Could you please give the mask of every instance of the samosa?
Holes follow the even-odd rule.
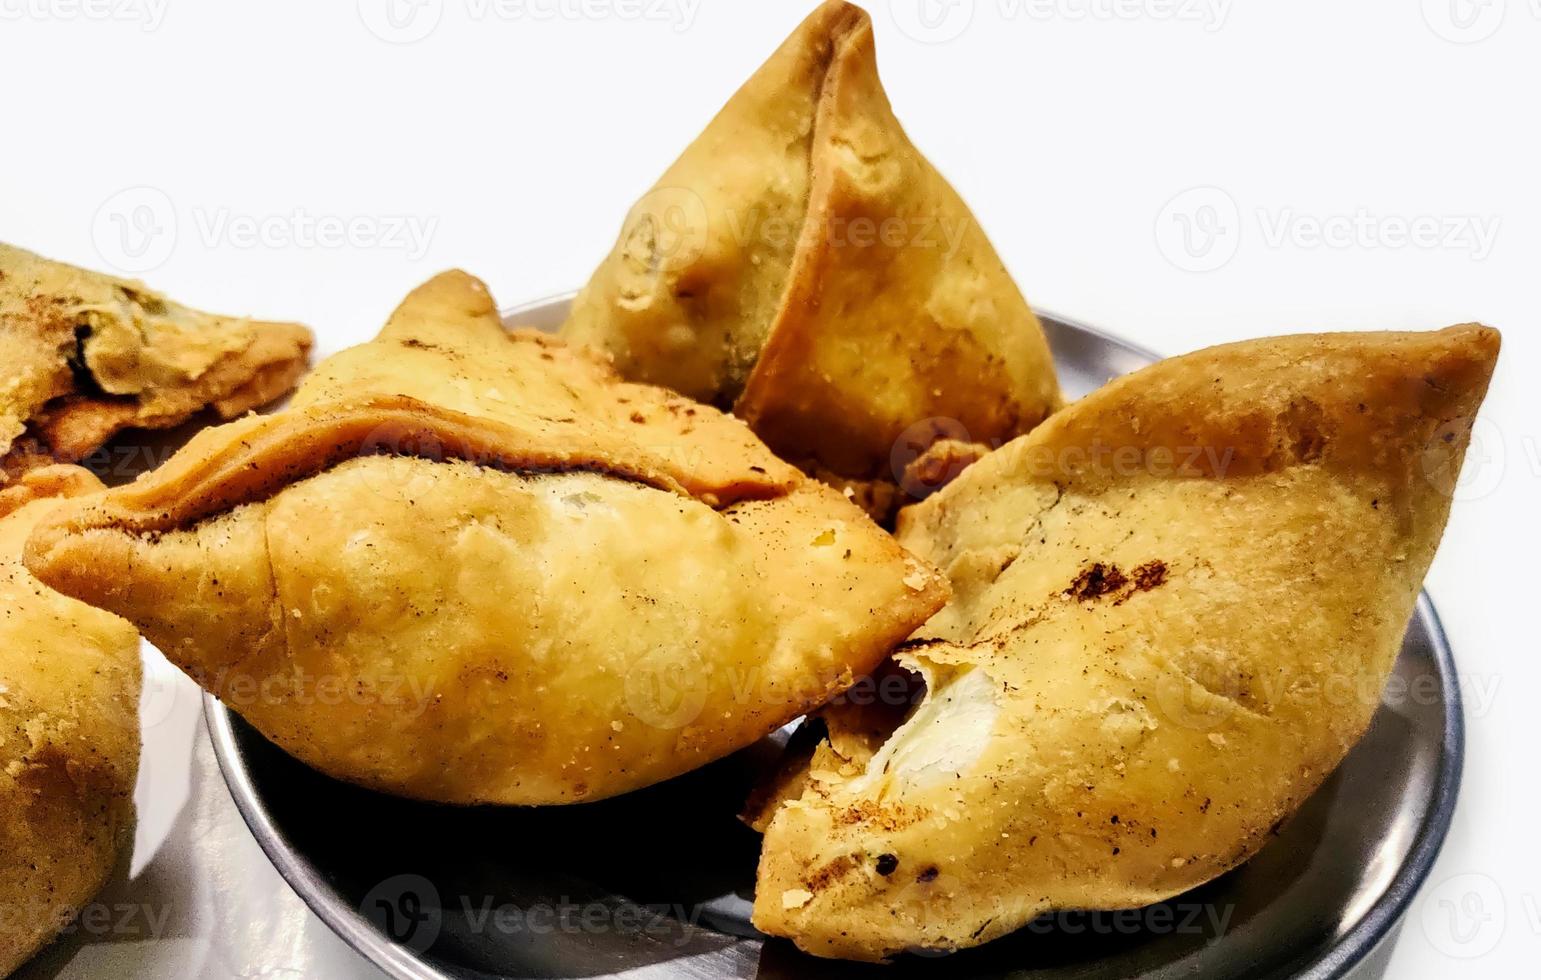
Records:
[[[33,467],[85,460],[117,432],[126,428],[163,429],[174,427],[208,407],[228,420],[287,394],[303,373],[312,343],[311,332],[302,326],[212,315],[184,307],[142,285],[48,260],[10,245],[0,244],[0,362],[7,374],[0,386],[0,486]]]
[[[0,492],[0,910],[0,976],[7,976],[57,935],[101,889],[132,843],[135,820],[133,796],[139,761],[140,644],[137,631],[123,620],[47,589],[22,567],[23,546],[32,528],[65,499],[102,490],[94,475],[78,467],[56,466],[32,470]]]
[[[895,117],[877,73],[872,24],[866,13],[849,3],[821,5],[742,88],[627,217],[618,242],[577,298],[562,337],[608,353],[626,378],[667,386],[696,399],[734,410],[782,457],[839,485],[880,481],[892,487],[903,470],[895,449],[945,435],[994,446],[1031,429],[1062,403],[1048,347],[1040,324],[964,201],[913,145]],[[884,509],[893,505],[892,493],[878,496]]]
[[[909,556],[848,500],[778,460],[740,421],[661,389],[621,382],[600,359],[534,331],[505,332],[486,287],[465,273],[446,273],[412,293],[374,342],[335,355],[320,366],[284,412],[207,430],[150,477],[49,521],[32,537],[28,566],[54,587],[128,617],[173,661],[281,747],[325,773],[382,791],[443,803],[547,804],[599,799],[675,776],[750,744],[852,684],[943,604],[947,588],[934,570]]]
[[[798,797],[776,808],[765,835],[754,912],[756,926],[818,955],[878,961],[906,950],[949,951],[991,941],[1052,910],[1138,908],[1183,893],[1246,861],[1340,763],[1370,722],[1446,521],[1453,487],[1498,354],[1498,332],[1468,325],[1439,332],[1299,336],[1234,344],[1168,360],[1113,382],[965,470],[947,488],[899,515],[898,540],[945,571],[955,596],[899,653],[899,662],[924,677],[926,698],[884,743],[850,739],[821,749]]]

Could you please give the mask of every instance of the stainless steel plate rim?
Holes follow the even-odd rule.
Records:
[[[1331,949],[1297,974],[1303,980],[1333,980],[1344,977],[1377,951],[1394,933],[1433,866],[1449,830],[1459,790],[1464,760],[1465,731],[1459,682],[1448,641],[1431,598],[1424,592],[1418,599],[1415,615],[1427,630],[1439,670],[1444,710],[1443,744],[1430,802],[1406,857],[1382,895]],[[212,695],[205,695],[206,722],[218,762],[241,816],[278,872],[321,920],[359,954],[397,980],[444,980],[446,975],[408,949],[389,940],[367,918],[336,894],[315,866],[290,843],[274,823],[242,759],[231,712]],[[1070,318],[1039,311],[1047,326],[1090,337],[1143,359],[1154,360],[1159,356],[1113,335]],[[511,326],[551,316],[571,302],[573,292],[538,300],[509,310],[503,317]]]

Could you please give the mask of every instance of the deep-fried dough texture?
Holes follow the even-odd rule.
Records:
[[[918,677],[889,659],[876,672],[817,712],[794,734],[775,770],[755,789],[741,814],[741,821],[762,834],[783,804],[801,798],[808,789],[809,780],[842,781],[858,776],[906,718],[911,708],[923,699],[924,688]],[[805,728],[815,733],[815,739],[805,739]]]
[[[1060,403],[1057,382],[1041,327],[966,205],[904,135],[878,78],[870,18],[853,5],[834,1],[818,9],[751,79],[631,212],[615,247],[578,298],[562,336],[612,354],[623,376],[665,385],[704,401],[730,406],[782,457],[852,478],[894,480],[889,457],[906,428],[931,417],[954,419],[975,440],[997,444],[1032,428]]]
[[[84,459],[124,427],[169,428],[210,406],[227,420],[280,397],[293,386],[304,369],[313,338],[305,327],[210,315],[183,307],[135,282],[123,281],[42,258],[0,243],[0,360],[7,374],[0,382],[0,483],[38,465]]]
[[[21,554],[29,530],[56,504],[53,499],[101,489],[92,475],[73,466],[36,469],[0,492],[0,912],[0,977],[9,974],[53,938],[105,883],[120,854],[131,843],[134,818],[132,797],[139,753],[138,705],[140,673],[138,634],[127,622],[46,589],[22,567]]]
[[[1115,382],[976,464],[943,491],[899,515],[899,540],[946,571],[956,595],[899,658],[928,678],[928,700],[858,776],[810,779],[808,793],[778,811],[765,837],[754,916],[757,926],[819,955],[878,960],[909,948],[948,950],[987,942],[1054,908],[1112,909],[1145,906],[1208,881],[1248,858],[1339,763],[1369,723],[1446,520],[1450,496],[1499,348],[1497,331],[1469,325],[1435,333],[1302,336],[1235,344],[1167,361]]]
[[[31,543],[30,566],[56,587],[129,617],[180,666],[290,753],[332,775],[382,790],[441,802],[540,804],[602,798],[665,779],[745,746],[847,687],[945,602],[946,585],[838,495],[777,460],[741,422],[662,390],[620,382],[600,359],[533,332],[505,333],[485,286],[463,273],[448,273],[409,296],[377,341],[327,360],[284,412],[203,432],[161,471],[40,528]]]

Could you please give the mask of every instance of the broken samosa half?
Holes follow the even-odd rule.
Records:
[[[0,909],[0,976],[7,976],[62,931],[107,882],[119,860],[131,846],[135,821],[133,797],[139,759],[139,702],[141,675],[138,632],[127,622],[45,588],[22,565],[22,552],[30,531],[66,498],[100,491],[101,485],[89,472],[76,467],[56,466],[33,470],[0,492]]]
[[[970,441],[997,445],[1034,427],[1060,404],[1059,388],[1042,328],[966,204],[904,135],[878,77],[870,17],[856,6],[835,1],[821,6],[745,85],[628,216],[617,244],[579,296],[561,333],[565,339],[606,352],[628,379],[664,385],[699,400],[733,408],[782,458],[847,479],[896,481],[894,449],[940,418]]]
[[[670,778],[750,744],[852,684],[945,602],[946,585],[841,496],[776,459],[740,421],[661,389],[621,382],[601,359],[533,331],[505,332],[485,286],[463,273],[446,273],[412,293],[376,340],[323,362],[284,412],[206,431],[151,476],[47,523],[30,542],[29,567],[57,588],[128,617],[178,665],[282,748],[327,774],[386,792],[446,803],[551,804],[602,798]]]
[[[898,540],[948,574],[955,597],[901,652],[899,661],[925,677],[926,699],[875,753],[831,747],[848,762],[809,773],[803,795],[777,809],[765,836],[754,911],[755,925],[817,955],[878,961],[907,950],[949,951],[990,941],[1049,911],[1135,909],[1185,892],[1244,862],[1334,769],[1368,727],[1446,521],[1452,490],[1500,348],[1496,330],[1465,325],[1440,332],[1299,336],[1235,344],[1166,361],[1114,382],[973,465],[941,492],[900,514]]]
[[[116,433],[127,428],[162,429],[174,427],[208,407],[227,420],[275,400],[293,387],[305,368],[312,340],[309,330],[298,325],[216,316],[183,307],[144,286],[49,260],[0,243],[0,361],[7,375],[0,383],[0,486],[35,466],[86,459]]]

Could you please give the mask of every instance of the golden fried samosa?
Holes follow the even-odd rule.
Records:
[[[210,406],[226,420],[272,401],[291,389],[304,369],[312,341],[310,331],[296,324],[259,322],[202,313],[177,304],[143,286],[49,260],[0,243],[0,362],[7,375],[0,387],[0,484],[37,465],[83,460],[124,428],[169,429]]]
[[[754,915],[756,926],[818,955],[879,961],[907,949],[946,951],[988,942],[1051,910],[1140,908],[1205,883],[1249,858],[1337,766],[1368,726],[1447,519],[1451,490],[1499,350],[1497,331],[1467,325],[1435,333],[1298,336],[1223,346],[1160,363],[1105,387],[974,465],[941,492],[899,515],[899,541],[946,572],[955,597],[901,652],[899,661],[925,676],[927,698],[860,771],[811,772],[803,796],[777,810],[764,839]]]
[[[133,792],[138,768],[140,667],[138,632],[128,623],[43,587],[22,565],[22,548],[31,529],[63,498],[102,489],[90,472],[74,467],[58,466],[33,470],[0,492],[0,910],[0,976],[6,976],[57,935],[105,883],[132,840],[134,821]]]
[[[601,359],[533,331],[505,332],[485,286],[463,273],[446,273],[411,294],[376,341],[327,359],[284,412],[203,432],[160,471],[41,527],[30,544],[29,567],[55,587],[128,617],[180,667],[288,752],[332,776],[405,796],[451,803],[545,804],[597,799],[664,780],[749,744],[851,685],[945,602],[946,585],[841,496],[776,459],[740,421],[660,389],[621,382]]]
[[[1031,429],[1061,402],[1050,353],[1039,323],[964,201],[906,138],[878,78],[870,17],[854,5],[833,1],[820,7],[744,86],[627,217],[620,238],[577,300],[562,333],[565,339],[608,352],[625,378],[662,385],[735,411],[783,458],[846,478],[895,480],[890,457],[901,435],[928,420],[945,417],[971,440],[995,445]]]

